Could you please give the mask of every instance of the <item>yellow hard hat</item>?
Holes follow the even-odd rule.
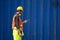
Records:
[[[23,7],[22,6],[18,6],[17,9],[17,11],[22,10],[23,12]]]

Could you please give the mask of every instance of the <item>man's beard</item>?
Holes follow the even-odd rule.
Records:
[[[18,16],[21,16],[21,14],[18,14]]]

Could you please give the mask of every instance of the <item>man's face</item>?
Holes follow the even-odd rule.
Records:
[[[17,11],[19,12],[19,16],[23,15],[22,14],[22,10],[19,10],[21,11]]]
[[[22,14],[22,10],[20,10],[19,13]]]

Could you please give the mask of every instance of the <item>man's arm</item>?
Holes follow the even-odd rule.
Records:
[[[17,15],[15,19],[16,24],[16,28],[19,29],[19,17]]]
[[[13,17],[12,22],[12,29],[14,29],[15,25],[15,21],[16,13]]]
[[[15,17],[13,17],[12,22],[12,29],[14,29],[15,25]]]

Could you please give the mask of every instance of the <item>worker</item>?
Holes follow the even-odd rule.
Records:
[[[23,11],[23,7],[22,6],[18,6],[17,9],[17,11],[14,15],[12,20],[12,24],[13,36],[13,40],[22,40],[22,36],[24,36],[23,27],[23,23],[26,23],[28,21],[26,20],[22,22],[22,19],[19,17],[21,16]]]

